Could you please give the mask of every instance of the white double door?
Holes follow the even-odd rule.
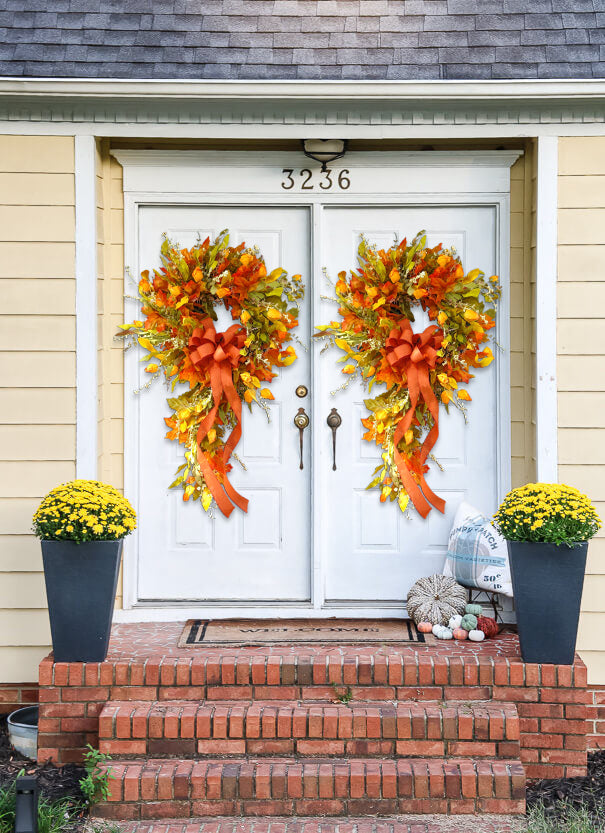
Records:
[[[442,569],[452,517],[461,499],[470,501],[488,514],[496,508],[498,423],[496,362],[473,379],[468,425],[459,411],[441,409],[440,436],[433,452],[444,470],[433,464],[427,479],[432,489],[447,501],[445,516],[434,510],[425,521],[412,510],[405,517],[394,502],[380,503],[377,490],[365,490],[380,459],[381,448],[362,440],[365,392],[357,382],[332,395],[344,382],[337,350],[322,351],[322,343],[311,338],[316,325],[338,318],[336,305],[322,297],[334,294],[321,269],[334,278],[340,270],[354,268],[361,233],[381,247],[426,228],[430,244],[454,245],[468,269],[479,266],[490,275],[496,268],[497,238],[496,215],[492,206],[409,207],[326,205],[305,206],[141,206],[138,215],[138,269],[157,267],[163,231],[184,247],[228,227],[232,242],[258,246],[270,270],[278,265],[302,275],[306,290],[300,313],[296,363],[282,370],[272,386],[271,422],[260,409],[244,410],[242,439],[236,451],[246,467],[245,471],[235,459],[231,482],[250,501],[247,515],[236,509],[229,519],[205,514],[199,503],[183,503],[181,491],[167,488],[182,460],[183,446],[165,439],[166,387],[159,383],[137,395],[127,409],[127,456],[136,470],[136,500],[139,519],[135,548],[134,600],[137,604],[245,614],[247,610],[267,610],[267,615],[359,611],[381,615],[404,615],[406,593],[417,578]],[[336,432],[336,466],[333,470],[333,434],[326,421],[333,407],[343,420]],[[301,470],[300,433],[293,420],[300,407],[310,417],[304,433]],[[130,377],[146,381],[133,349],[127,356]],[[225,329],[231,322],[223,313],[216,329]],[[426,326],[422,316],[417,316],[415,330]]]

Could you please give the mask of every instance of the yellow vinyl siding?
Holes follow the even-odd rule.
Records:
[[[50,638],[39,542],[31,534],[31,515],[46,491],[61,481],[75,476],[75,269],[74,148],[73,137],[25,136],[0,136],[0,294],[0,441],[0,682],[23,682],[37,679],[37,663],[48,652]]]
[[[123,351],[121,343],[115,340],[118,324],[123,322],[123,297],[126,290],[124,279],[123,209],[122,168],[109,153],[109,140],[101,140],[97,148],[97,235],[99,250],[99,278],[98,307],[100,340],[99,351],[98,477],[122,490],[124,481],[123,470]],[[120,572],[116,602],[116,607],[122,607],[122,576]]]
[[[605,280],[602,264],[605,250],[605,137],[568,138],[559,139],[558,239],[559,243],[557,308],[559,481],[576,486],[587,493],[595,503],[602,519],[605,515]],[[602,529],[599,536],[590,543],[582,608],[578,647],[588,666],[590,683],[605,684],[605,648],[602,641],[605,628],[605,534]]]

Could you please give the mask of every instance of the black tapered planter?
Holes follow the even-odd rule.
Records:
[[[588,542],[580,543],[573,547],[547,543],[507,541],[510,559],[514,598],[522,658],[529,663],[573,664],[587,554]]]
[[[41,540],[54,657],[55,661],[79,661],[100,662],[106,658],[111,627],[123,540],[83,542],[79,544],[72,541],[49,541]]]

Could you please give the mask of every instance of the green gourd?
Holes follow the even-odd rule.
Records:
[[[465,608],[465,613],[475,615],[473,616],[478,616],[482,615],[483,611],[482,605],[476,604],[467,604]]]
[[[475,630],[477,627],[477,617],[473,614],[467,613],[462,619],[460,626],[464,629],[468,631]]]

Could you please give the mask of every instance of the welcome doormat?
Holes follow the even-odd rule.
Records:
[[[288,644],[333,644],[337,645],[365,643],[369,644],[398,643],[432,643],[435,638],[431,635],[421,634],[411,620],[347,619],[309,620],[270,620],[256,621],[234,619],[230,620],[188,620],[177,645],[182,648],[192,648],[211,645],[254,646]]]

